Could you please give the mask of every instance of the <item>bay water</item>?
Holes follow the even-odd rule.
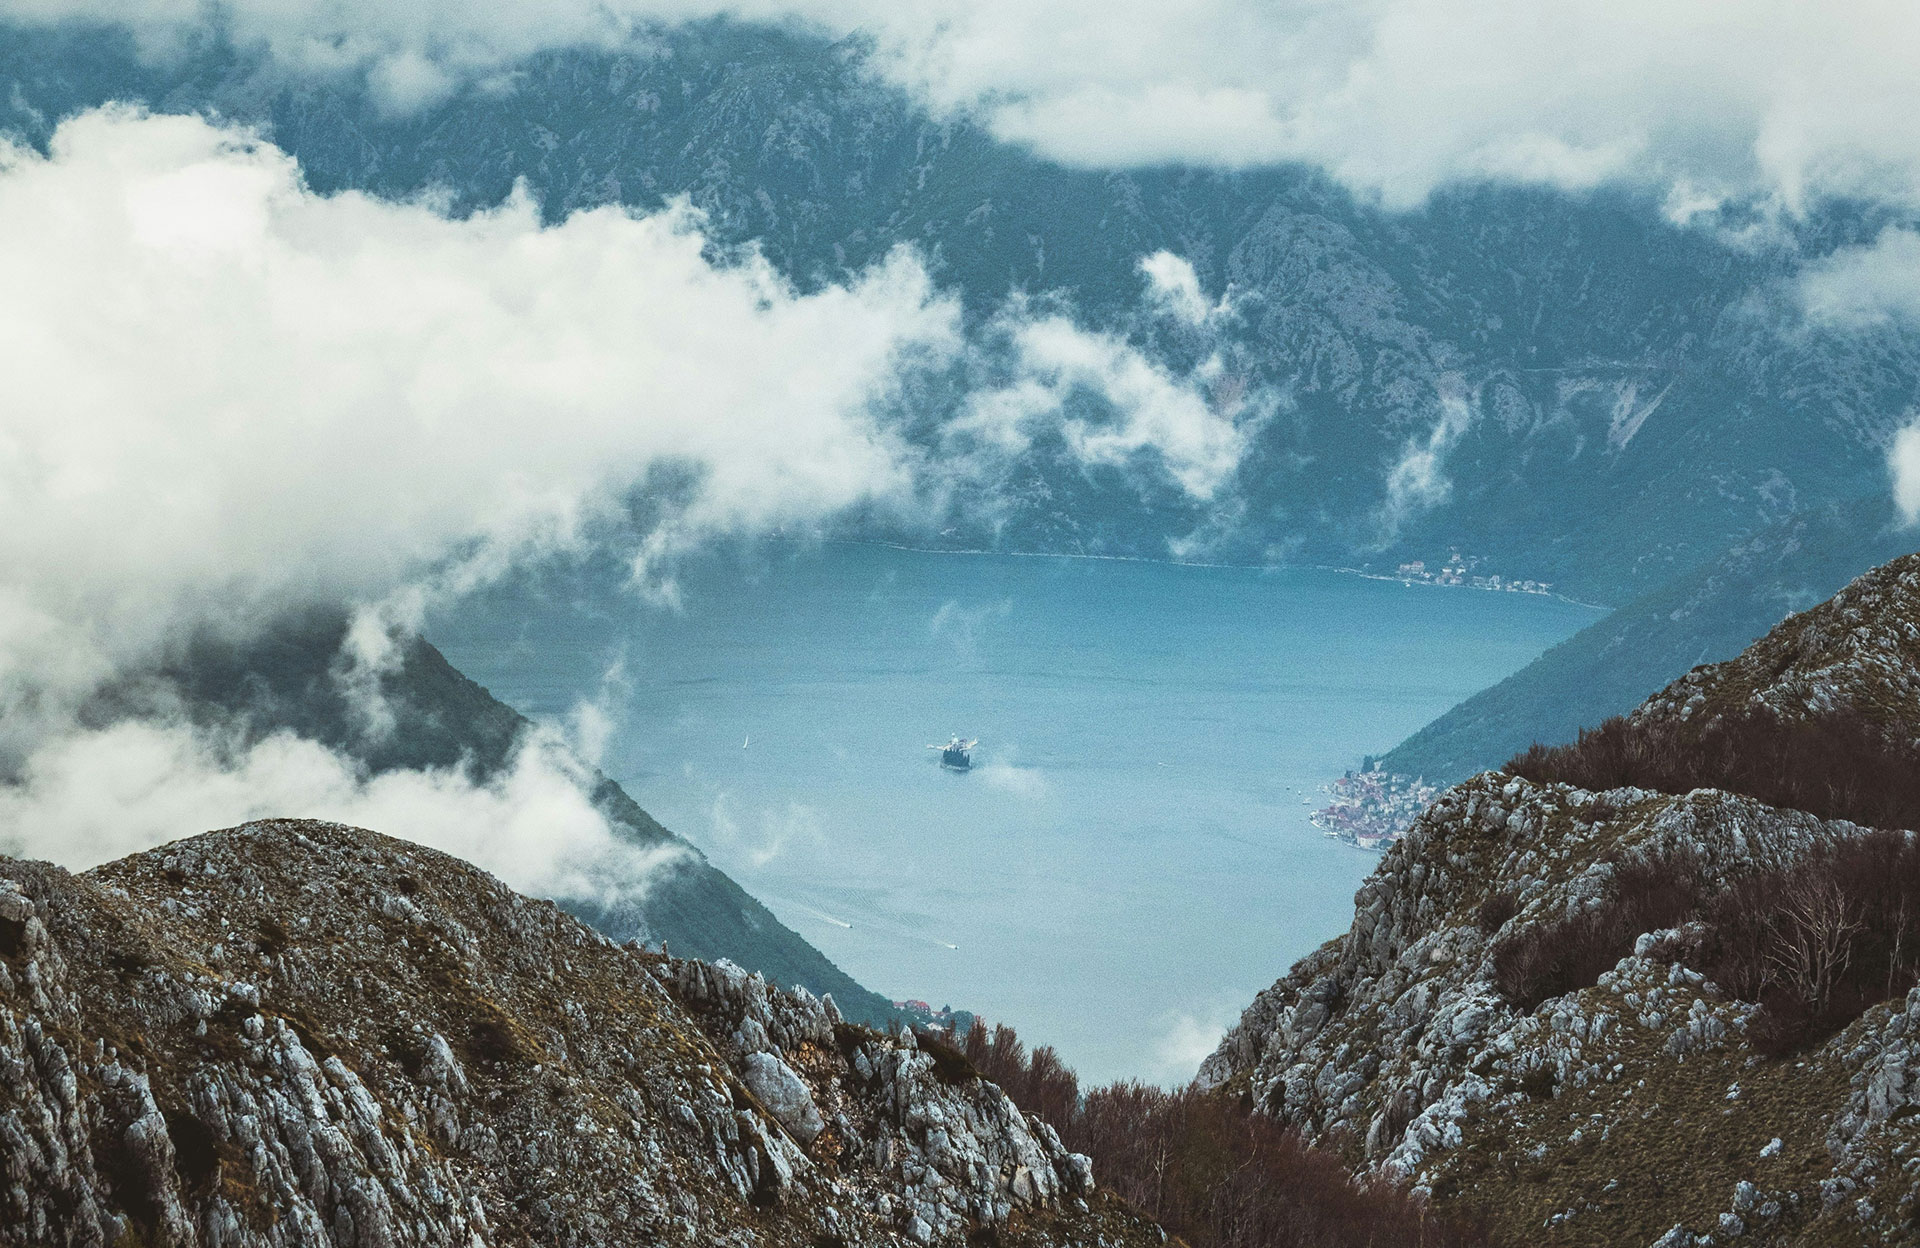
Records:
[[[1547,597],[1383,581],[1328,570],[1266,570],[1059,557],[928,553],[865,544],[772,544],[710,556],[679,573],[679,607],[668,609],[596,577],[502,587],[433,619],[428,634],[456,666],[532,718],[564,716],[589,701],[610,717],[603,767],[661,822],[684,836],[858,980],[885,995],[972,1010],[1057,1048],[1085,1079],[1185,1080],[1240,1009],[1306,952],[1348,927],[1353,893],[1379,857],[1325,837],[1307,821],[1324,784],[1600,616],[1599,610]],[[980,738],[970,773],[943,770],[932,745],[955,735]]]

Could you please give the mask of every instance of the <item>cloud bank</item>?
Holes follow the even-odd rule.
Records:
[[[576,45],[630,47],[660,27],[711,16],[804,24],[836,36],[862,31],[875,42],[875,66],[943,112],[974,111],[999,134],[1071,163],[1110,166],[1172,161],[1236,167],[1296,159],[1317,163],[1352,185],[1404,206],[1455,178],[1510,178],[1576,188],[1621,180],[1658,188],[1686,211],[1730,197],[1772,196],[1791,206],[1825,193],[1920,198],[1920,77],[1911,73],[1911,48],[1920,45],[1920,9],[1883,0],[1841,0],[1818,6],[1791,0],[1572,0],[1548,6],[1513,0],[1201,0],[1189,5],[1072,0],[1040,5],[1003,0],[523,0],[482,6],[435,0],[400,7],[371,0],[224,0],[215,9],[238,42],[267,46],[279,62],[307,73],[359,73],[395,109],[427,105],[470,83],[500,84],[501,69],[535,50]],[[205,21],[204,0],[3,0],[0,13],[25,22],[75,17],[132,24],[158,49]]]
[[[688,211],[637,217],[609,208],[544,228],[524,196],[467,220],[358,195],[314,196],[279,150],[196,119],[105,111],[65,123],[48,158],[11,150],[0,162],[0,444],[0,642],[0,688],[34,661],[40,684],[64,666],[78,683],[137,660],[193,628],[236,628],[295,605],[373,600],[450,561],[478,576],[517,558],[579,544],[595,523],[619,517],[630,490],[666,468],[684,477],[673,524],[692,532],[758,530],[908,489],[915,457],[873,412],[908,359],[954,349],[957,313],[904,252],[849,284],[797,296],[757,259],[715,268]]]
[[[219,736],[173,724],[129,720],[108,728],[60,736],[32,755],[18,783],[0,787],[0,850],[81,870],[202,830],[278,815],[319,818],[373,829],[438,849],[475,863],[525,893],[619,907],[640,902],[660,871],[686,859],[686,851],[674,845],[638,846],[619,838],[585,797],[591,776],[566,744],[546,733],[523,740],[508,768],[482,781],[462,770],[398,771],[368,778],[337,753],[284,733],[237,751]]]
[[[847,284],[799,296],[755,258],[714,265],[692,213],[585,212],[548,228],[524,196],[459,222],[424,204],[309,193],[292,161],[272,146],[197,119],[105,110],[63,124],[48,154],[0,152],[0,568],[0,751],[15,782],[0,790],[0,827],[19,850],[79,867],[195,831],[269,814],[311,815],[370,826],[460,853],[530,892],[611,902],[630,900],[665,859],[625,845],[586,800],[585,765],[555,739],[527,739],[504,773],[481,780],[459,770],[372,776],[315,743],[279,735],[248,746],[162,719],[82,730],[73,712],[98,686],[157,661],[189,636],[247,637],[283,613],[309,605],[372,604],[339,670],[377,677],[384,626],[435,586],[458,590],[524,559],[577,548],[623,517],[634,491],[668,475],[666,531],[681,536],[764,529],[910,490],[916,457],[876,416],[901,369],[955,350],[957,314],[905,252]]]

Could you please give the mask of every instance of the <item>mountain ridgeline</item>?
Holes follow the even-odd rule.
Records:
[[[1866,568],[1911,552],[1920,540],[1896,515],[1891,499],[1878,495],[1847,504],[1809,509],[1763,529],[1706,564],[1627,603],[1509,677],[1459,704],[1381,757],[1382,770],[1447,785],[1494,766],[1535,744],[1572,744],[1582,729],[1629,712],[1650,694],[1698,665],[1733,658],[1788,615],[1826,599]]]
[[[9,1180],[0,1197],[0,1245],[330,1245],[334,1248],[470,1245],[897,1246],[982,1240],[1022,1247],[1160,1244],[1159,1230],[1094,1186],[1090,1166],[989,1082],[942,1067],[904,1031],[895,1038],[846,1022],[830,1002],[721,964],[676,960],[610,941],[549,904],[520,897],[465,862],[371,833],[313,821],[267,821],[191,838],[75,876],[48,864],[0,860],[0,1152]]]
[[[1313,953],[1257,999],[1201,1070],[1200,1085],[1248,1102],[1368,1171],[1385,1166],[1448,1209],[1485,1218],[1498,1239],[1517,1243],[1619,1245],[1912,1243],[1920,1212],[1912,1159],[1920,1136],[1920,892],[1920,670],[1920,556],[1905,556],[1856,579],[1830,601],[1790,617],[1736,658],[1689,672],[1632,713],[1455,786],[1422,815],[1358,893],[1352,930]]]
[[[371,774],[399,770],[465,769],[481,784],[507,767],[532,723],[459,672],[424,638],[407,639],[397,662],[378,676],[378,697],[391,722],[370,733],[337,669],[348,626],[344,613],[320,610],[288,618],[245,644],[208,640],[190,646],[164,669],[97,697],[87,716],[102,723],[130,714],[181,712],[208,727],[239,728],[246,739],[286,731],[343,753]],[[684,840],[655,821],[613,780],[597,773],[591,799],[618,835],[640,848],[674,847],[682,851],[638,902],[611,908],[594,898],[557,898],[567,908],[617,940],[638,938],[686,957],[731,960],[786,986],[832,995],[848,1018],[883,1026],[895,1017],[890,1001],[858,984]]]

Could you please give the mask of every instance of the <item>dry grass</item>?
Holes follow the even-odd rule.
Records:
[[[964,1037],[964,1055],[986,1077],[1001,1085],[1025,1111],[1037,1113],[1054,1125],[1069,1148],[1092,1156],[1099,1181],[1196,1248],[1444,1248],[1487,1243],[1485,1235],[1435,1216],[1421,1201],[1389,1183],[1356,1181],[1338,1157],[1305,1144],[1298,1135],[1234,1097],[1124,1082],[1080,1094],[1077,1078],[1048,1046],[1027,1054],[1012,1028],[980,1023]]]

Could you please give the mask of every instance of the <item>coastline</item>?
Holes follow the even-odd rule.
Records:
[[[1609,612],[1616,608],[1607,604],[1587,601],[1549,590],[1526,590],[1461,583],[1447,584],[1342,565],[1322,564],[1254,564],[1187,560],[1136,555],[1113,555],[1070,552],[1007,550],[919,546],[870,538],[842,537],[805,538],[776,533],[760,540],[798,544],[866,546],[918,554],[977,557],[1001,557],[1126,562],[1190,568],[1260,572],[1305,571],[1331,572],[1370,580],[1398,582],[1411,587],[1416,585],[1441,590],[1462,590],[1541,597],[1588,609]]]

